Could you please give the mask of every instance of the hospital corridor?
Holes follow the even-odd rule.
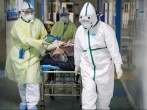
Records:
[[[0,19],[0,48],[1,52],[0,57],[0,110],[147,110],[147,66],[147,39],[146,35],[147,29],[147,0],[0,0],[0,10],[1,14]]]

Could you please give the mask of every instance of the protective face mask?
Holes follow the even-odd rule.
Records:
[[[24,15],[22,16],[24,20],[28,22],[32,20],[33,18],[34,20],[34,15],[32,14],[27,14],[29,15]]]
[[[97,16],[90,15],[92,16],[80,16],[79,21],[84,28],[84,29],[88,30],[93,27],[96,23],[98,21]]]
[[[93,25],[89,22],[85,22],[84,21],[80,22],[81,24],[84,28],[85,29],[89,30],[92,26]]]
[[[63,23],[67,23],[69,21],[69,17],[65,16],[61,16],[63,17],[60,17],[60,21]]]
[[[87,18],[89,17],[81,17],[80,16],[79,21],[84,28],[84,29],[88,30],[92,27],[92,23],[90,19]]]
[[[26,16],[29,21],[33,19],[34,19],[34,15],[32,14],[30,14]]]

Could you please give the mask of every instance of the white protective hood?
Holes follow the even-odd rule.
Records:
[[[30,14],[29,12],[29,14],[25,14],[24,10],[25,11],[30,10],[34,10],[34,8],[31,3],[27,2],[23,2],[22,7],[21,15],[24,21],[29,22],[33,19],[34,19],[34,12]]]
[[[31,3],[27,2],[23,2],[22,7],[22,11],[29,10],[34,10],[34,8]]]
[[[83,27],[87,30],[88,30],[94,26],[98,20],[97,17],[95,9],[91,3],[90,2],[86,2],[88,3],[85,3],[80,13],[79,20],[79,21]]]

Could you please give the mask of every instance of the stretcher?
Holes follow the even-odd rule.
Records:
[[[51,96],[49,97],[60,96],[77,96],[77,98],[78,100],[81,95],[81,83],[78,82],[79,76],[78,74],[75,78],[75,72],[76,71],[62,71],[58,66],[46,65],[41,65],[41,70],[40,75],[41,75],[43,80],[41,86],[41,98],[40,109],[43,110],[45,109],[45,99],[44,101],[45,96]],[[73,80],[75,81],[69,81],[62,83],[64,82],[57,81],[53,83],[49,83],[45,81],[45,76],[46,74],[50,74],[53,73],[57,76],[59,75],[57,74],[73,74],[73,75],[75,79]]]

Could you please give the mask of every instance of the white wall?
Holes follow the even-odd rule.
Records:
[[[137,68],[136,69],[136,76],[138,76],[138,80],[137,80],[141,87],[137,88],[140,90],[138,90],[140,94],[140,96],[138,98],[140,99],[139,106],[140,109],[147,109],[147,66],[146,68],[147,64],[147,35],[146,37],[147,33],[146,34],[147,30],[147,6],[146,8],[147,4],[147,0],[137,0],[137,5],[139,5],[139,11],[137,12],[138,16],[136,19],[135,38],[134,47],[136,58],[135,56],[136,61],[135,63]],[[144,11],[142,14],[141,11]]]
[[[129,18],[127,27],[123,28],[123,33],[122,37],[126,36],[132,38],[133,38],[132,52],[132,57],[131,66],[127,68],[124,69],[123,81],[122,79],[122,81],[130,101],[135,109],[147,109],[147,32],[147,0],[133,0],[130,2],[134,2],[136,3],[135,7],[131,6],[129,12],[129,16],[130,16],[131,12],[133,12],[134,14],[134,8],[137,9],[139,9],[139,11],[137,11],[136,10],[135,15],[132,20],[132,17],[130,17]],[[125,24],[126,26],[126,23]],[[133,68],[130,68],[131,67]]]

